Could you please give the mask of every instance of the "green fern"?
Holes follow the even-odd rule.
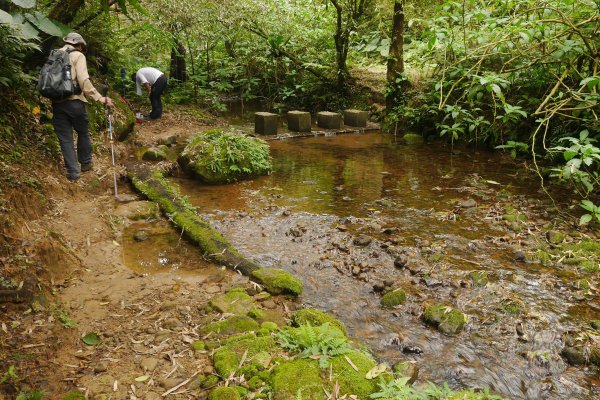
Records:
[[[291,352],[300,353],[301,357],[306,358],[318,358],[320,367],[327,368],[330,364],[330,358],[340,355],[346,354],[352,350],[348,341],[340,331],[328,323],[326,323],[320,326],[314,327],[310,325],[302,325],[298,328],[283,330],[278,333],[278,341],[281,347]]]

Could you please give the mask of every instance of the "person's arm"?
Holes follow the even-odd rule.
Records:
[[[79,53],[74,63],[74,67],[76,71],[76,78],[79,85],[84,95],[111,107],[113,106],[112,100],[110,98],[102,96],[95,88],[91,82],[87,68],[87,65],[85,56],[83,53]]]
[[[144,86],[146,90],[149,95],[151,94],[151,86],[147,81],[146,83],[145,81]]]

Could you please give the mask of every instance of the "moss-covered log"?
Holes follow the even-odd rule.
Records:
[[[144,164],[130,164],[128,168],[128,175],[135,188],[151,200],[157,203],[165,214],[180,228],[187,237],[199,246],[205,257],[211,261],[241,273],[264,285],[266,290],[274,294],[282,294],[299,295],[302,291],[302,284],[286,271],[269,268],[264,268],[242,256],[224,239],[222,235],[196,214],[195,210],[178,191],[174,186],[169,183],[160,171]]]
[[[211,261],[241,272],[245,275],[249,276],[255,271],[262,267],[244,258],[224,239],[222,235],[197,215],[194,209],[178,192],[176,188],[169,184],[160,171],[154,170],[149,166],[145,165],[128,166],[128,174],[135,188],[151,200],[157,203],[176,225],[182,229],[184,234],[195,243],[199,245],[205,257]]]

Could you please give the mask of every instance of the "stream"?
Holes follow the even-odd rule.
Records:
[[[452,149],[444,144],[409,146],[398,143],[392,135],[371,133],[269,141],[275,169],[271,175],[244,182],[221,186],[206,186],[184,176],[173,178],[198,211],[242,254],[263,266],[284,268],[303,281],[305,290],[299,302],[331,313],[346,324],[351,339],[363,344],[377,359],[393,364],[401,360],[415,361],[420,370],[418,382],[448,383],[452,389],[486,387],[512,399],[590,399],[591,369],[569,367],[560,355],[563,345],[563,333],[600,316],[598,297],[583,299],[571,293],[572,275],[536,263],[524,262],[522,255],[531,249],[530,231],[549,222],[548,199],[538,191],[538,178],[503,155],[480,150]],[[128,243],[129,257],[148,257],[137,263],[137,271],[157,272],[162,266],[188,274],[198,267],[214,281],[223,273],[220,269],[198,262],[190,268],[187,246],[168,252],[180,238],[176,232],[165,230],[161,240],[135,255],[130,251],[136,244]],[[424,324],[420,318],[424,305],[433,302],[451,305],[470,316],[464,331],[455,336],[447,336]],[[383,286],[404,288],[408,301],[393,310],[380,307],[380,291]],[[501,219],[508,204],[534,217],[520,231]],[[486,271],[490,281],[484,286],[474,285],[467,275],[473,271]],[[393,261],[400,256],[408,260],[405,268],[396,268]],[[358,245],[356,237],[368,238]]]

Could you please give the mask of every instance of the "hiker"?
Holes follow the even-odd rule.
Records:
[[[144,87],[149,95],[152,109],[149,117],[152,119],[157,119],[161,117],[163,112],[162,107],[161,95],[162,95],[167,86],[167,78],[160,70],[150,67],[144,67],[131,75],[131,79],[136,83],[136,91],[138,95],[142,96],[142,86]]]
[[[95,88],[89,78],[85,54],[81,53],[86,49],[86,42],[80,34],[72,32],[62,39],[65,44],[60,50],[68,52],[71,66],[70,76],[73,81],[79,88],[76,93],[63,100],[53,100],[52,104],[53,112],[53,124],[54,130],[59,140],[69,181],[75,182],[79,179],[81,172],[89,171],[93,168],[92,157],[92,145],[88,128],[88,118],[85,104],[87,103],[86,96],[102,103],[109,107],[113,107],[113,101],[108,97],[102,96]],[[77,133],[77,149],[74,146],[73,128]]]

